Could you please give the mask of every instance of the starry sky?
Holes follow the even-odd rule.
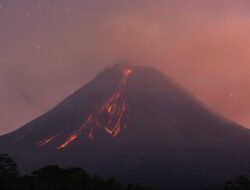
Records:
[[[118,62],[126,61],[132,64],[150,65],[158,68],[193,94],[212,109],[226,117],[237,122],[246,127],[250,128],[250,14],[250,1],[246,0],[0,0],[0,135],[16,129],[49,110],[73,92],[84,85],[106,67]]]

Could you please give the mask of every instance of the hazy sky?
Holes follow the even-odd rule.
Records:
[[[235,121],[250,128],[250,10],[250,0],[245,0],[0,0],[0,134],[6,133],[19,127],[37,117],[50,109],[74,91],[81,87],[104,68],[117,62],[126,61],[132,64],[145,64],[157,67],[179,83],[216,111]]]

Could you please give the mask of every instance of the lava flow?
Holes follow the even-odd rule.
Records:
[[[84,133],[89,140],[94,140],[94,132],[96,128],[102,129],[109,135],[115,137],[119,134],[122,129],[126,127],[123,121],[125,116],[128,109],[127,104],[127,98],[125,93],[125,89],[127,82],[128,77],[133,71],[129,68],[124,68],[122,74],[121,81],[116,89],[103,105],[102,105],[94,112],[88,115],[82,126],[74,132],[61,144],[56,148],[59,150],[64,148],[77,139],[80,135]],[[39,146],[42,146],[52,141],[56,137],[50,138],[40,141]]]
[[[111,135],[114,137],[116,137],[124,126],[123,127],[121,123],[127,109],[127,99],[125,93],[125,88],[127,81],[128,77],[132,72],[131,68],[127,68],[123,70],[123,72],[122,79],[117,88],[112,95],[94,114],[90,114],[87,118],[83,125],[75,132],[69,137],[67,138],[65,142],[58,147],[58,149],[60,149],[64,148],[72,142],[76,140],[83,131],[87,131],[87,138],[91,140],[95,139],[94,138],[94,131],[96,127],[103,127],[107,134]]]
[[[37,143],[39,147],[41,147],[49,143],[56,138],[56,136],[52,136],[48,138],[46,138],[42,140]]]

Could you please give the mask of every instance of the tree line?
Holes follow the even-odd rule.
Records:
[[[80,168],[68,168],[64,169],[56,165],[46,166],[42,168],[35,171],[28,175],[24,175],[19,172],[17,164],[13,160],[9,155],[5,154],[0,154],[0,190],[148,190],[151,188],[142,187],[138,185],[134,184],[123,185],[118,182],[116,178],[112,178],[105,180],[100,177],[96,175],[91,175],[84,170]]]
[[[105,180],[100,177],[96,175],[91,175],[84,170],[78,167],[72,168],[62,168],[56,165],[46,166],[42,168],[35,171],[28,175],[23,175],[18,169],[17,165],[9,155],[5,154],[0,154],[0,190],[151,190],[151,188],[138,186],[140,185],[132,184],[124,185],[118,182],[116,178],[112,178]],[[239,175],[236,179],[231,181],[227,182],[224,189],[227,190],[250,190],[250,177],[242,175]]]

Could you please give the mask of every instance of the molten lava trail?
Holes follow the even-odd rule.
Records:
[[[94,140],[94,135],[95,129],[99,128],[104,130],[107,134],[113,137],[116,137],[126,125],[122,122],[125,116],[128,109],[127,104],[127,99],[125,91],[126,83],[127,85],[127,80],[132,71],[130,68],[125,68],[123,71],[120,83],[116,89],[112,94],[111,97],[106,100],[103,105],[99,107],[96,111],[88,115],[81,127],[74,132],[61,144],[56,148],[59,150],[64,148],[76,140],[80,135],[84,133],[89,140]],[[43,146],[51,142],[56,137],[50,137],[39,142],[39,147]]]
[[[37,143],[39,147],[41,147],[49,143],[56,138],[56,136],[52,136],[48,138],[46,138],[42,140]]]

